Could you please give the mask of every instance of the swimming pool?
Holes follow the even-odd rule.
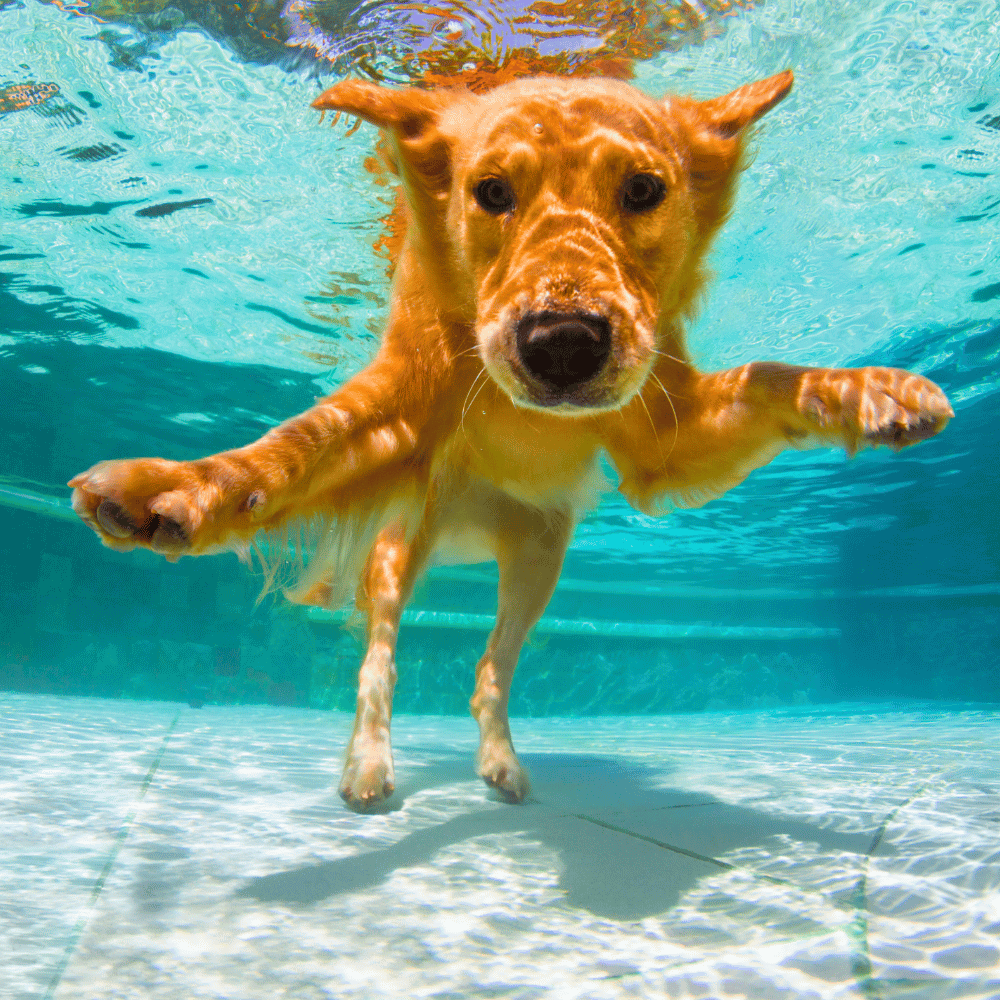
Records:
[[[308,104],[339,75],[372,75],[401,83],[465,72],[477,86],[486,73],[633,63],[642,90],[709,96],[792,66],[797,87],[760,128],[734,211],[712,255],[715,280],[688,338],[698,365],[713,370],[764,357],[805,365],[890,365],[921,372],[947,390],[957,416],[941,436],[905,453],[788,452],[707,507],[648,519],[613,494],[579,528],[557,592],[522,658],[514,684],[515,737],[556,802],[563,756],[598,755],[579,764],[596,790],[619,761],[637,813],[658,808],[635,790],[669,785],[661,770],[634,776],[628,727],[652,726],[648,754],[669,772],[683,732],[718,764],[720,733],[766,730],[768,746],[822,732],[802,753],[809,786],[825,789],[824,753],[836,757],[844,715],[888,783],[863,810],[837,788],[831,830],[892,837],[893,808],[938,780],[977,803],[967,822],[989,832],[997,789],[989,751],[1000,693],[996,381],[999,330],[1000,11],[995,3],[680,5],[649,7],[285,4],[27,3],[0,6],[0,359],[5,397],[0,438],[0,507],[6,519],[0,675],[6,729],[23,724],[35,739],[79,725],[86,769],[103,768],[101,747],[124,764],[110,814],[88,792],[70,812],[88,844],[79,868],[51,871],[52,884],[81,886],[80,909],[55,920],[50,953],[27,935],[11,995],[84,995],[90,960],[54,980],[76,924],[105,865],[129,882],[111,845],[130,842],[148,795],[170,796],[168,726],[231,740],[230,729],[340,726],[353,705],[359,646],[338,613],[255,600],[260,583],[230,556],[168,564],[148,553],[102,550],[68,508],[67,478],[101,458],[147,454],[189,459],[245,443],[340,384],[370,359],[388,308],[385,242],[393,196],[364,165],[376,137],[372,127],[320,119]],[[495,565],[432,570],[404,623],[396,707],[403,716],[465,717],[473,672],[495,610]],[[978,951],[997,919],[997,864],[985,847],[963,871],[970,915],[954,942],[890,959],[832,944],[849,971],[827,982],[768,980],[783,995],[901,995],[917,988],[892,962],[935,971],[923,995],[995,995],[995,958]],[[563,834],[509,829],[497,818],[454,844],[505,836],[502,869],[536,910],[510,918],[510,936],[539,960],[517,927],[555,912],[626,924],[653,920],[668,943],[706,884],[696,878],[658,910],[612,914],[580,904],[554,873],[572,854]],[[405,818],[345,816],[332,841],[254,859],[253,875],[400,842],[426,821],[409,815],[428,793],[449,823],[473,794],[452,772],[402,801]],[[673,983],[620,956],[641,947],[630,937],[600,990],[575,965],[560,988],[568,995],[648,995]],[[25,805],[11,862],[24,871],[25,925],[59,907],[30,901],[49,870],[29,847],[55,820]],[[215,987],[203,955],[163,991],[258,995],[234,973]],[[728,788],[718,768],[679,788],[742,809],[749,793]],[[461,742],[470,721],[440,718],[415,742],[407,772],[431,743]],[[446,989],[413,958],[389,992]],[[803,823],[808,817],[775,777],[766,812]],[[76,935],[120,934],[129,896],[124,888],[108,914]],[[335,762],[301,792],[336,811]],[[27,735],[10,767],[26,781],[44,761]],[[842,926],[864,918],[909,934],[898,917],[852,904]],[[913,727],[921,734],[919,775],[896,753]],[[739,869],[746,842],[696,852]],[[72,786],[70,766],[39,779],[45,797]],[[763,757],[744,785],[796,768]],[[515,879],[518,844],[538,842],[523,883]],[[974,950],[951,966],[926,957],[954,947]],[[328,988],[328,995],[366,995],[363,978]],[[479,972],[450,990],[487,995]],[[321,758],[335,758],[344,740],[316,738]],[[728,946],[708,932],[698,947],[723,956]],[[359,887],[350,919],[361,920],[370,885]],[[446,865],[434,851],[395,866]],[[490,995],[530,995],[517,977]],[[178,849],[195,850],[198,820],[180,836]],[[448,939],[456,968],[474,946]],[[723,990],[716,963],[702,995]],[[212,876],[210,851],[190,884]],[[563,810],[585,812],[586,791]],[[964,752],[972,770],[948,772]]]

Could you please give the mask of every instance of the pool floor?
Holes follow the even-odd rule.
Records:
[[[4,874],[0,927],[0,995],[5,998],[411,998],[821,997],[994,998],[1000,995],[1000,714],[922,704],[666,717],[513,720],[514,740],[533,777],[533,799],[520,807],[500,803],[473,774],[476,725],[468,718],[400,716],[394,722],[398,791],[385,813],[357,816],[343,806],[335,792],[351,718],[343,714],[266,707],[194,709],[174,704],[0,694],[0,869]]]

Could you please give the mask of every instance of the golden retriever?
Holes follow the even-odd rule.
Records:
[[[339,794],[354,808],[370,808],[395,788],[389,730],[400,616],[420,572],[432,561],[497,559],[500,579],[496,625],[477,669],[471,707],[481,732],[477,772],[510,801],[522,801],[530,785],[512,744],[507,714],[509,687],[522,644],[552,595],[574,527],[595,503],[604,485],[598,456],[606,454],[620,478],[618,489],[636,509],[656,513],[672,504],[697,505],[721,494],[788,447],[905,447],[939,432],[954,414],[942,390],[921,376],[889,368],[813,369],[765,361],[705,375],[689,362],[682,328],[706,282],[705,254],[730,208],[750,126],[787,96],[794,80],[788,71],[708,101],[672,96],[658,101],[617,80],[530,77],[479,95],[460,90],[394,89],[349,79],[325,91],[313,105],[359,117],[381,128],[405,196],[407,223],[385,336],[372,364],[331,395],[248,446],[187,463],[155,458],[103,462],[72,479],[74,509],[113,549],[147,546],[171,559],[232,548],[246,555],[259,537],[279,542],[308,525],[314,552],[291,598],[334,607],[353,592],[368,624],[368,649],[360,670],[357,713]]]

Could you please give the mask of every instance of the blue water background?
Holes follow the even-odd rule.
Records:
[[[1000,572],[996,377],[1000,339],[1000,9],[997,3],[803,4],[780,0],[707,21],[705,29],[637,66],[636,84],[651,93],[686,92],[707,97],[792,66],[798,79],[792,95],[762,124],[735,211],[714,252],[715,281],[689,337],[698,364],[713,369],[762,358],[817,365],[892,365],[922,372],[949,392],[957,417],[939,438],[901,454],[787,453],[717,502],[653,521],[612,496],[580,527],[558,591],[515,679],[512,712],[531,715],[757,709],[862,698],[999,701]],[[363,168],[375,130],[320,122],[309,101],[399,28],[400,7],[323,8],[328,62],[315,58],[316,45],[278,43],[225,7],[223,20],[144,3],[92,9],[26,1],[0,4],[0,91],[19,83],[54,81],[61,92],[43,104],[0,114],[0,417],[0,689],[150,698],[351,707],[359,646],[334,621],[269,599],[255,607],[259,583],[229,555],[168,564],[149,553],[112,554],[68,514],[65,480],[99,459],[140,455],[192,458],[245,443],[340,384],[372,356],[389,301],[385,262],[371,250],[391,201]],[[485,636],[476,617],[493,613],[495,567],[432,573],[413,608],[452,613],[451,628],[403,628],[397,709],[463,713]]]

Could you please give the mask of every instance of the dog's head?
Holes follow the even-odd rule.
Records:
[[[741,158],[745,130],[789,93],[793,74],[786,72],[709,101],[672,97],[657,102],[618,80],[533,78],[506,85],[481,96],[454,90],[391,89],[359,81],[345,81],[326,91],[313,106],[346,112],[376,124],[388,134],[412,215],[411,239],[428,277],[473,326],[480,356],[490,375],[516,404],[575,415],[621,407],[643,386],[653,367],[662,331],[691,305],[703,282],[702,262],[710,241],[728,211]]]

